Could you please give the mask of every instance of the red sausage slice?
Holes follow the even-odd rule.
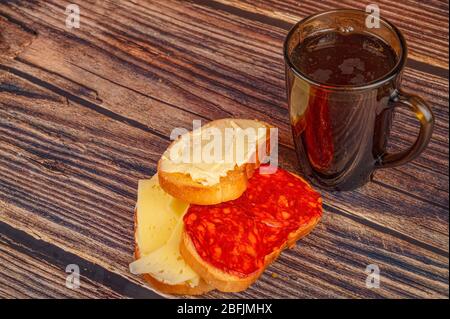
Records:
[[[202,259],[219,269],[231,274],[244,277],[264,267],[264,257],[282,247],[288,239],[289,234],[293,233],[303,226],[307,225],[312,219],[316,219],[322,215],[321,195],[315,191],[302,179],[297,177],[282,169],[278,169],[276,173],[263,175],[257,171],[249,181],[248,188],[240,198],[219,204],[208,206],[191,205],[184,217],[185,230],[192,240],[197,251]]]

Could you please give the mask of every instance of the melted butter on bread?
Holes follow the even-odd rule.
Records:
[[[160,162],[160,169],[165,172],[170,173],[177,173],[188,174],[194,181],[206,186],[214,185],[219,183],[221,177],[225,177],[227,173],[244,164],[255,161],[257,148],[259,154],[265,153],[267,134],[267,126],[263,123],[254,120],[238,119],[222,119],[203,126],[183,135],[169,147],[163,155]]]
[[[130,271],[134,274],[149,274],[156,279],[166,284],[175,285],[183,283],[189,284],[192,288],[198,285],[199,277],[185,262],[180,254],[179,249],[183,224],[182,217],[190,205],[171,196],[162,190],[159,185],[157,174],[149,180],[140,180],[138,188],[136,242],[142,257],[130,264]]]

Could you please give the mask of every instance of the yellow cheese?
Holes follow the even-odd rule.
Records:
[[[193,287],[198,285],[199,277],[185,262],[179,252],[179,248],[183,226],[183,222],[182,217],[190,205],[183,202],[164,192],[159,185],[157,174],[149,180],[139,180],[137,210],[137,227],[136,240],[141,256],[141,258],[130,264],[130,271],[134,274],[149,274],[156,279],[164,283],[173,285],[185,283]]]
[[[183,224],[182,218],[180,219],[173,233],[169,240],[165,245],[151,253],[130,264],[130,271],[135,274],[149,273],[156,279],[164,283],[174,285],[183,283],[189,281],[192,286],[198,284],[199,277],[186,263],[180,254],[179,249]]]
[[[138,190],[137,213],[137,241],[141,255],[146,255],[159,248],[167,242],[180,218],[185,212],[189,205],[175,198],[163,191],[159,184],[157,174],[149,180],[143,180],[139,181]]]

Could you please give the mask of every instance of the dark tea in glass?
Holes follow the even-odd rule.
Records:
[[[387,43],[380,39],[367,33],[349,33],[334,31],[320,33],[317,35],[308,37],[302,42],[297,45],[291,54],[291,58],[293,65],[314,81],[330,85],[363,85],[374,81],[381,78],[389,73],[394,67],[397,62],[397,57],[395,52]]]
[[[365,25],[367,13],[356,10],[335,10],[312,16],[298,23],[290,32],[285,43],[285,51],[287,90],[291,124],[296,150],[304,175],[316,185],[331,190],[349,190],[354,189],[366,183],[375,169],[403,164],[415,158],[426,146],[431,136],[433,125],[433,115],[427,104],[418,97],[406,94],[400,90],[400,83],[407,53],[406,44],[400,32],[389,22],[382,20],[379,29],[368,29]],[[403,105],[413,109],[421,123],[421,129],[417,142],[408,150],[395,154],[387,153],[386,148],[392,122],[394,106]]]

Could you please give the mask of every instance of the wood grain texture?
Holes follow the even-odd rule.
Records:
[[[147,177],[155,172],[157,160],[170,142],[168,136],[174,127],[190,127],[193,119],[207,120],[230,116],[258,118],[280,127],[280,154],[282,167],[298,171],[290,133],[284,87],[282,43],[287,27],[314,8],[303,0],[298,10],[293,8],[294,2],[260,1],[253,3],[242,1],[78,1],[82,12],[81,29],[64,29],[64,9],[68,1],[52,0],[47,1],[16,1],[0,4],[0,19],[18,33],[30,37],[30,43],[21,46],[17,54],[0,57],[0,219],[5,223],[108,270],[134,285],[143,285],[143,281],[127,272],[133,249],[133,210],[138,179]],[[436,117],[436,129],[429,147],[419,159],[400,168],[377,171],[373,182],[353,193],[323,193],[325,201],[325,216],[320,226],[294,249],[286,252],[252,288],[240,294],[209,293],[206,297],[426,297],[437,298],[448,297],[448,79],[442,71],[448,50],[440,44],[449,36],[443,28],[442,6],[432,2],[425,15],[424,26],[436,21],[436,40],[428,48],[412,36],[409,43],[421,53],[413,55],[405,74],[404,88],[424,96],[432,104]],[[404,148],[413,142],[417,124],[407,112],[399,111],[391,142],[393,149]],[[377,263],[382,270],[383,282],[379,290],[365,288],[365,266]],[[404,25],[406,34],[416,32],[410,25]],[[391,19],[402,21],[396,10]],[[7,293],[20,295],[12,287]],[[13,36],[2,43],[13,43]]]
[[[330,0],[324,1],[302,0],[261,0],[257,1],[245,0],[222,0],[210,2],[203,0],[190,0],[196,3],[224,11],[238,12],[240,16],[251,16],[262,22],[269,22],[275,26],[286,29],[290,24],[294,24],[302,18],[317,12],[339,8],[353,8],[364,10],[368,4],[376,4],[380,7],[381,16],[391,21],[401,29],[410,45],[410,56],[414,59],[432,65],[448,69],[448,12],[449,8],[448,1],[434,0],[429,1],[411,0],[398,2],[390,0],[371,1],[367,0]],[[222,6],[215,4],[219,2]]]
[[[65,118],[73,112],[73,119],[77,121],[76,105],[67,107],[67,113],[58,112],[58,117],[46,121],[50,114],[42,114],[47,107],[50,113],[57,107],[65,107],[55,102],[39,103],[40,113],[23,114],[21,109],[13,106],[18,104],[30,107],[23,98],[15,97],[6,103],[11,106],[7,113],[14,112],[14,118],[1,114],[14,127],[28,126],[28,134],[16,141],[1,139],[7,150],[1,149],[2,157],[6,160],[16,154],[21,154],[14,167],[2,172],[15,187],[8,187],[7,180],[2,180],[2,202],[7,203],[3,208],[5,221],[19,228],[37,234],[44,239],[133,280],[128,273],[127,265],[132,255],[132,208],[134,197],[124,191],[134,192],[136,177],[129,176],[130,168],[103,169],[110,166],[104,152],[109,150],[95,147],[96,143],[102,145],[104,127],[92,128],[97,122],[93,111],[86,112],[83,118],[88,141],[85,153],[79,153],[80,159],[75,163],[64,158],[65,145],[77,145],[78,137],[73,137],[70,133],[79,123],[73,124]],[[205,297],[364,297],[444,297],[448,292],[445,281],[448,276],[448,257],[429,250],[400,237],[396,233],[390,234],[364,220],[356,220],[327,207],[324,219],[316,231],[293,250],[286,252],[252,288],[243,293],[225,295],[214,292]],[[386,281],[377,292],[365,289],[365,265],[376,262],[386,275]],[[117,146],[124,151],[134,151],[136,141],[131,140],[119,141]],[[45,93],[36,89],[17,79],[15,85],[25,91],[41,95]],[[144,157],[135,157],[145,171],[152,171],[152,164]],[[89,172],[89,163],[96,163],[97,176],[105,175],[94,179]],[[43,154],[36,158],[33,153],[43,149]],[[52,136],[50,126],[58,132],[59,136]],[[113,184],[120,179],[123,184],[120,188]],[[34,216],[25,219],[25,210]],[[108,155],[121,158],[120,153]],[[104,135],[115,129],[113,125]],[[52,156],[48,162],[42,159]],[[80,197],[89,202],[78,201]]]
[[[121,154],[111,154],[110,150],[96,147],[103,144],[103,135],[117,130],[111,122],[95,129],[93,125],[99,126],[94,111],[86,112],[82,119],[85,124],[80,124],[76,104],[68,107],[54,102],[39,103],[39,112],[23,114],[23,109],[13,106],[18,104],[27,107],[26,100],[15,95],[13,99],[6,99],[5,94],[3,98],[11,108],[1,116],[13,127],[19,128],[25,124],[29,133],[18,141],[4,135],[2,141],[9,152],[2,150],[3,166],[17,154],[16,165],[4,172],[11,186],[6,189],[7,181],[2,180],[2,201],[8,203],[4,208],[6,212],[6,221],[24,230],[38,234],[47,240],[105,267],[111,267],[111,260],[115,260],[114,271],[129,277],[127,266],[132,254],[132,212],[136,179],[144,177],[145,171],[152,171],[154,165],[148,161],[149,156],[136,156],[140,151],[132,139],[116,141],[123,153],[135,150],[136,154],[132,156],[143,169],[135,177],[129,176],[130,167],[120,167],[117,171],[110,168],[111,163],[123,158]],[[273,268],[279,282],[271,285],[274,280],[269,272],[264,275],[263,280],[243,294],[226,296],[253,297],[257,296],[290,297],[314,296],[319,297],[357,297],[367,296],[367,291],[362,280],[365,271],[361,265],[383,260],[383,267],[389,270],[393,286],[411,277],[425,286],[431,282],[433,288],[426,291],[406,289],[402,294],[390,286],[378,292],[379,296],[412,296],[443,297],[447,292],[442,280],[448,275],[445,266],[448,257],[430,251],[394,234],[387,234],[364,221],[354,222],[351,217],[336,217],[334,210],[326,210],[326,218],[314,233],[325,235],[331,231],[348,237],[342,238],[332,235],[326,240],[332,241],[320,259],[316,249],[308,248],[294,255],[304,266],[294,271],[290,268],[278,268],[285,258],[285,254]],[[336,282],[332,275],[325,276],[330,258],[325,256],[332,253],[333,260],[344,259],[342,267],[352,269],[346,276],[338,275],[345,284],[330,289]],[[73,128],[82,125],[89,134],[86,138],[89,142],[83,142],[86,151],[77,153],[80,158],[76,162],[68,160],[65,154],[68,146],[76,147],[80,141],[80,133],[73,137]],[[418,254],[405,260],[412,271],[403,271],[394,267],[398,260],[392,256],[399,256],[401,249]],[[44,93],[11,76],[9,82],[35,95],[44,96]],[[48,122],[43,120],[52,114],[41,114],[46,108],[51,113],[58,107],[67,107],[66,112],[58,112],[59,117],[51,117]],[[304,272],[305,266],[312,278],[321,278],[321,286],[312,289],[310,279]],[[364,255],[368,245],[382,255],[374,259]],[[312,237],[310,243],[316,247],[325,247],[327,241]],[[438,267],[427,270],[430,260],[423,258],[428,255]],[[358,248],[361,256],[348,257],[349,252]],[[278,290],[272,295],[273,285],[287,287],[285,291]],[[95,163],[96,178],[90,174],[91,163]],[[441,274],[430,281],[428,275],[435,272]],[[34,213],[23,221],[25,210]],[[310,261],[302,256],[306,253],[313,254]],[[360,232],[367,235],[362,239],[355,240]],[[114,181],[122,180],[122,186],[116,186]],[[421,268],[422,275],[417,277],[416,270]],[[43,152],[38,156],[32,154],[39,150]],[[392,260],[384,260],[384,256],[391,256]],[[214,292],[210,296],[224,296]],[[337,253],[337,247],[346,247]],[[355,259],[359,259],[359,265],[354,264]],[[354,242],[351,248],[347,247],[350,242]],[[30,103],[36,103],[36,99],[31,99]],[[105,133],[98,133],[109,127]],[[372,238],[384,239],[378,242]],[[15,116],[6,116],[10,112]]]
[[[0,57],[7,58],[13,58],[16,56],[25,48],[30,44],[36,36],[36,33],[32,30],[28,28],[24,27],[16,21],[12,21],[4,17],[0,16]]]
[[[135,298],[160,299],[160,296],[147,288],[132,282],[100,266],[56,246],[52,243],[34,237],[28,233],[17,229],[0,221],[0,240],[4,246],[4,267],[0,267],[2,278],[5,283],[5,287],[2,291],[6,297],[43,298],[65,298],[69,297],[78,298]],[[80,285],[78,288],[68,289],[65,284],[67,275],[66,270],[69,265],[78,267],[80,276],[79,281]]]
[[[41,299],[54,298],[80,298],[84,299],[91,298],[120,298],[122,295],[99,283],[91,280],[81,275],[79,279],[80,283],[80,287],[71,289],[66,286],[66,278],[69,274],[65,272],[65,268],[60,268],[33,255],[34,251],[30,250],[21,243],[16,242],[3,233],[0,233],[0,298],[37,298]]]
[[[230,60],[235,54],[224,49],[222,61],[213,68],[211,59],[219,60],[217,45],[227,41],[235,41],[232,36],[214,41],[214,34],[208,29],[195,36],[209,37],[211,44],[191,40],[184,46],[180,46],[179,30],[189,30],[192,19],[197,14],[197,7],[178,8],[175,4],[162,8],[160,4],[143,2],[143,6],[137,7],[138,14],[123,16],[128,6],[120,2],[106,2],[103,11],[114,8],[108,18],[114,19],[117,30],[99,24],[104,16],[97,6],[95,11],[85,5],[85,10],[91,10],[93,22],[86,21],[87,26],[77,32],[77,37],[67,39],[66,33],[56,33],[54,29],[51,37],[40,37],[20,58],[28,63],[61,75],[89,87],[102,97],[102,106],[135,122],[141,122],[163,136],[168,136],[173,126],[190,127],[193,118],[213,119],[228,116],[260,118],[281,128],[281,143],[291,150],[289,163],[295,163],[284,95],[284,86],[283,62],[281,56],[281,41],[279,41],[278,67],[269,71],[281,80],[275,85],[263,83],[264,77],[249,70],[257,60],[256,56],[248,62],[239,62]],[[398,219],[396,209],[404,201],[390,191],[385,195],[375,216],[388,208],[391,214],[382,213],[383,223],[404,233],[409,231],[410,226],[420,222],[423,227],[417,236],[426,242],[448,250],[448,243],[428,232],[430,220],[424,218],[421,210],[413,210],[411,224],[393,223]],[[444,145],[448,138],[445,128],[449,113],[444,109],[438,121],[433,141],[427,150],[416,163],[442,171],[447,171],[448,148]],[[45,8],[31,8],[26,12],[36,15],[39,11],[44,15],[40,21],[52,22],[51,27],[58,30],[57,4],[48,3]],[[253,82],[259,89],[250,88],[245,90],[246,81],[239,83],[239,74],[228,72],[229,66],[237,64],[256,78]],[[343,204],[342,208],[352,210],[354,202],[369,195],[359,191],[354,195],[332,195],[330,199],[334,203],[350,200],[350,206]],[[405,148],[412,143],[414,136],[408,133],[414,126],[405,124],[400,128],[407,131],[392,141],[394,145]],[[222,101],[221,107],[227,111],[215,113],[213,106],[205,108],[205,101]],[[164,15],[174,16],[187,13],[191,19],[182,19],[179,27]],[[155,51],[156,41],[166,45],[157,52],[158,58],[142,53],[144,49]],[[432,103],[436,101],[438,106],[445,105],[445,97],[440,102],[434,95],[424,94]],[[434,227],[442,232],[446,225],[439,219]],[[140,49],[124,51],[124,45],[130,46],[130,41]],[[418,85],[407,82],[404,89],[417,90]],[[198,54],[202,56],[202,61],[196,62],[192,57]],[[127,41],[117,41],[126,31]],[[370,196],[376,198],[380,195],[377,188]],[[140,11],[150,15],[138,20]],[[432,179],[424,169],[423,180]],[[155,96],[159,99],[148,104],[148,99]],[[269,89],[279,92],[270,98]],[[146,117],[141,116],[147,110],[153,115]],[[48,53],[47,47],[54,48],[55,54]],[[173,105],[183,106],[176,113]],[[67,44],[78,50],[66,50]],[[420,84],[425,88],[428,84],[423,79]],[[220,25],[229,19],[222,19],[216,24]],[[233,99],[227,101],[220,92]],[[437,144],[439,136],[445,143]],[[438,90],[445,90],[445,83]],[[160,31],[173,29],[171,33]],[[184,39],[193,39],[185,34]],[[259,30],[254,28],[255,37]],[[143,26],[149,30],[142,32]],[[79,55],[86,57],[80,61]],[[189,113],[183,110],[187,109],[194,113]],[[226,30],[233,29],[231,24]],[[60,11],[65,6],[59,5]],[[239,84],[238,90],[233,87]],[[434,85],[440,85],[438,80]],[[136,90],[142,94],[136,95]],[[252,97],[256,94],[262,97]],[[361,208],[355,207],[361,213]],[[93,37],[94,32],[99,35]]]

